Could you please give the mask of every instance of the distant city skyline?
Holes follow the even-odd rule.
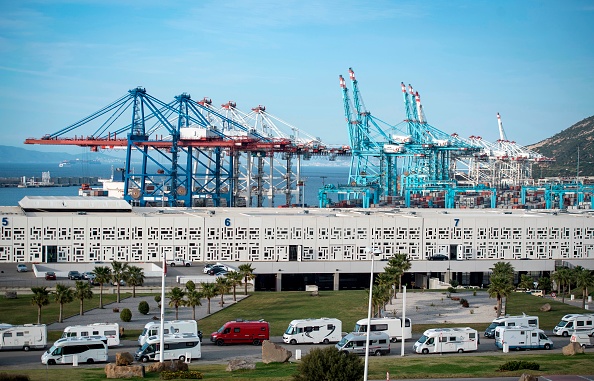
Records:
[[[338,76],[348,77],[349,66],[355,71],[365,106],[373,115],[393,125],[405,119],[400,83],[411,84],[420,94],[428,123],[447,133],[456,133],[465,138],[474,135],[493,142],[499,138],[496,113],[500,112],[507,138],[523,145],[535,144],[594,114],[592,99],[594,91],[594,3],[585,0],[549,1],[478,0],[440,1],[378,1],[363,3],[350,0],[310,1],[177,1],[173,3],[157,1],[61,0],[46,2],[24,0],[0,3],[0,120],[4,144],[29,149],[80,153],[80,148],[27,146],[22,141],[60,130],[106,106],[137,86],[145,87],[148,93],[166,102],[185,91],[194,99],[211,98],[215,108],[233,99],[244,113],[261,104],[268,112],[331,145],[350,144]]]

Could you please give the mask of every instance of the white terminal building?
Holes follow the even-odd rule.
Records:
[[[413,209],[220,208],[151,208],[133,207],[123,200],[105,197],[45,197],[24,197],[17,206],[0,207],[2,222],[0,229],[0,262],[57,263],[79,262],[83,263],[120,261],[161,263],[163,255],[168,259],[179,257],[195,262],[222,262],[237,266],[243,263],[251,263],[256,275],[256,290],[304,290],[306,285],[316,284],[321,289],[368,288],[371,254],[376,251],[375,272],[381,272],[391,256],[398,253],[408,253],[412,266],[402,281],[410,286],[428,288],[431,279],[446,283],[454,277],[461,285],[477,286],[488,285],[491,267],[498,261],[511,262],[517,275],[525,273],[536,277],[549,274],[559,265],[578,266],[594,270],[594,210]]]

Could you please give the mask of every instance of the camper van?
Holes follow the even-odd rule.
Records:
[[[553,329],[553,333],[558,336],[568,337],[572,334],[574,330],[585,331],[590,335],[594,334],[594,315],[588,314],[566,314],[562,319]]]
[[[322,343],[327,344],[331,342],[339,342],[342,337],[342,323],[339,319],[331,318],[323,318],[315,319],[300,319],[291,321],[287,329],[283,335],[283,341],[290,344],[305,343]]]
[[[468,327],[461,328],[438,328],[426,330],[423,334],[413,346],[413,352],[426,354],[431,353],[438,353],[457,352],[459,353],[477,350],[479,341],[478,332]]]
[[[44,353],[41,358],[42,364],[47,365],[85,363],[91,364],[97,362],[106,362],[108,358],[107,338],[76,337],[70,338],[63,338],[56,341],[53,346]]]
[[[484,332],[484,336],[487,338],[495,338],[495,328],[501,326],[505,327],[522,326],[539,328],[539,320],[538,316],[530,316],[523,314],[524,315],[510,316],[504,316],[494,319]]]
[[[237,320],[227,322],[217,331],[212,333],[210,340],[218,345],[244,343],[250,343],[254,345],[261,345],[262,341],[269,340],[269,323],[263,320],[255,321],[249,321]]]
[[[343,337],[335,346],[336,349],[341,352],[347,352],[361,355],[365,355],[367,336],[367,332],[352,332]],[[379,331],[373,332],[369,332],[370,337],[369,340],[369,353],[378,356],[385,355],[390,353],[390,337],[387,333]]]
[[[31,349],[45,349],[47,346],[47,328],[45,324],[36,325],[32,324],[27,324],[23,325],[3,325],[0,331],[0,349],[3,350],[15,349],[19,350],[21,349],[27,351]]]
[[[516,326],[508,327],[500,326],[495,329],[495,343],[498,348],[503,349],[505,344],[510,349],[551,349],[553,346],[553,342],[545,334],[543,330],[533,327],[526,327]]]
[[[116,346],[120,344],[120,332],[118,323],[92,323],[94,324],[84,325],[67,326],[62,334],[62,338],[98,336],[105,337],[107,338],[107,343],[108,347]]]
[[[588,346],[594,346],[594,337],[589,336],[588,332],[584,331],[574,331],[570,339],[570,342],[575,342],[582,346],[584,348]]]
[[[173,320],[173,321],[164,321],[164,333],[166,334],[189,333],[197,335],[202,341],[202,333],[198,331],[196,320]],[[158,336],[160,333],[161,321],[153,322],[146,323],[144,328],[138,339],[139,346],[142,346],[150,336]]]
[[[164,334],[164,347],[163,360],[170,360],[178,359],[182,361],[189,361],[201,358],[201,342],[198,336],[192,333],[184,333],[180,334]],[[161,336],[150,336],[142,346],[135,352],[134,356],[136,360],[141,362],[156,361],[160,361],[160,346]]]
[[[412,337],[412,326],[410,318],[405,319],[404,329],[402,326],[402,321],[400,317],[392,318],[384,317],[386,318],[371,318],[371,328],[370,332],[380,331],[388,334],[392,342],[409,339]],[[364,318],[356,322],[353,332],[367,332],[368,319]]]

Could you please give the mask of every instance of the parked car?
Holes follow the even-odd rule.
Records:
[[[229,272],[224,270],[219,272],[218,272],[213,276],[219,277],[223,276],[223,277],[227,275]]]
[[[27,272],[28,270],[27,266],[23,264],[18,264],[17,267],[17,272]]]
[[[126,284],[127,283],[123,280],[120,280],[120,286],[125,286]],[[112,280],[111,282],[112,286],[117,286],[117,283],[116,282]]]
[[[227,272],[227,269],[224,267],[212,267],[208,272],[209,275],[216,275],[219,273],[223,272]]]
[[[68,272],[68,279],[73,280],[81,280],[82,278],[82,276],[78,271],[74,270]]]
[[[204,274],[208,274],[209,270],[212,269],[213,266],[217,266],[214,264],[206,264],[204,267],[203,272]]]
[[[429,258],[429,260],[436,261],[442,261],[449,260],[449,257],[447,255],[441,254],[436,254]]]
[[[45,278],[47,280],[55,280],[57,279],[56,274],[55,272],[51,271],[47,272],[46,271]]]
[[[93,278],[96,276],[92,273],[94,272],[85,272],[83,273],[82,274],[82,279],[88,280],[92,277]]]

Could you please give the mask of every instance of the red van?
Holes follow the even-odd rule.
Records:
[[[211,333],[211,342],[215,343],[218,345],[242,343],[250,343],[254,345],[261,345],[263,340],[269,340],[269,323],[263,320],[255,321],[249,321],[238,320],[226,322],[218,331]]]

